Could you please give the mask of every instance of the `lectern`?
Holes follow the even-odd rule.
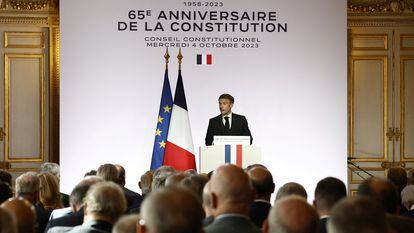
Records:
[[[199,148],[199,167],[201,173],[207,173],[214,170],[221,165],[228,163],[234,164],[240,167],[244,168],[250,165],[254,164],[261,163],[261,151],[260,147],[250,145],[250,136],[214,136],[214,145],[210,146],[203,146]]]

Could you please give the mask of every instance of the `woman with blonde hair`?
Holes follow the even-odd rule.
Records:
[[[40,182],[39,200],[40,202],[46,210],[51,211],[55,209],[62,208],[63,208],[63,206],[61,200],[59,188],[59,182],[57,177],[49,173],[42,173],[38,175]]]

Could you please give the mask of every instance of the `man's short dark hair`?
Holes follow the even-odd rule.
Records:
[[[106,181],[111,181],[115,183],[119,183],[118,172],[118,171],[115,165],[111,164],[104,164],[100,166],[97,171],[97,175]]]
[[[344,197],[346,197],[347,193],[345,184],[340,180],[336,178],[332,177],[328,177],[319,181],[315,189],[315,202],[317,203],[317,207],[320,209],[330,210],[334,205],[335,203]]]
[[[219,100],[222,99],[226,99],[230,100],[231,103],[234,103],[234,97],[229,94],[225,93],[226,94],[223,94],[219,96]]]
[[[0,181],[2,181],[6,183],[10,186],[12,186],[12,177],[10,173],[6,171],[2,170],[0,170]]]
[[[0,181],[0,204],[12,197],[12,192],[11,188],[6,182]]]
[[[389,181],[384,179],[378,178],[369,178],[361,183],[358,187],[357,194],[361,196],[366,196],[370,198],[375,200],[382,205],[386,212],[393,214],[397,212],[399,204],[399,196],[396,189],[393,184]]]
[[[306,191],[304,187],[300,184],[295,182],[289,182],[280,187],[276,195],[276,200],[280,199],[287,196],[293,195],[297,195],[302,197],[306,200],[308,196]]]

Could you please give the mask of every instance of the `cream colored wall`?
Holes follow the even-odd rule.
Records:
[[[414,14],[410,6],[393,8],[387,3],[383,3],[383,12],[368,12],[360,8],[348,9],[349,69],[348,77],[349,103],[348,115],[349,123],[349,156],[358,158],[353,162],[375,176],[385,177],[387,169],[393,166],[401,166],[408,169],[414,167],[413,147],[414,137],[414,97],[412,93],[414,86]],[[351,165],[348,173],[350,192],[354,192],[361,181],[369,176]]]
[[[0,138],[0,167],[5,167],[16,176],[21,173],[30,170],[36,170],[41,163],[48,161],[57,161],[58,155],[58,123],[58,103],[59,77],[58,73],[59,55],[58,39],[59,33],[58,13],[56,2],[46,1],[24,1],[18,6],[12,1],[2,1],[0,8],[0,64],[1,79],[0,84],[0,127],[2,132]]]

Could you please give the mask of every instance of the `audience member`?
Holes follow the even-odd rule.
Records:
[[[253,223],[248,216],[249,214],[250,206],[254,199],[254,191],[248,176],[242,169],[234,165],[227,164],[217,168],[210,180],[211,196],[212,207],[215,215],[215,220],[205,228],[205,233],[219,233],[224,232],[233,233],[258,233],[262,231]]]
[[[414,185],[408,185],[402,190],[401,194],[402,204],[408,211],[403,214],[405,216],[409,217],[414,218]]]
[[[49,162],[45,162],[40,166],[39,171],[40,175],[42,173],[49,173],[53,175],[58,178],[58,182],[59,184],[60,176],[60,166],[56,163]],[[60,193],[61,197],[60,198],[62,203],[64,207],[69,207],[69,195],[62,193]]]
[[[40,183],[39,200],[39,201],[46,210],[51,212],[55,209],[58,209],[63,207],[59,190],[59,183],[58,178],[50,173],[42,173],[38,175]]]
[[[21,233],[29,233],[40,232],[35,229],[36,221],[36,213],[35,209],[32,204],[29,201],[22,198],[12,198],[2,204],[1,207],[7,210],[13,215],[16,222],[18,232]]]
[[[15,218],[12,213],[8,210],[4,208],[0,208],[0,233],[17,233],[17,224]]]
[[[302,197],[305,199],[307,199],[307,193],[304,187],[298,183],[292,182],[290,182],[285,184],[281,187],[280,187],[276,195],[276,200],[280,199],[287,196],[293,195],[297,195]]]
[[[56,218],[51,218],[49,221],[45,230],[46,233],[50,229],[55,229],[52,227],[71,227],[83,224],[84,212],[84,204],[83,200],[91,186],[99,182],[103,182],[102,178],[95,176],[89,176],[77,184],[70,194],[70,212],[63,216]],[[52,232],[59,232],[57,230]]]
[[[96,176],[97,172],[96,170],[91,170],[89,171],[84,174],[84,177],[91,176]]]
[[[175,173],[175,169],[170,166],[162,166],[160,167],[154,171],[152,183],[151,190],[154,191],[165,186],[165,182],[167,177]]]
[[[151,193],[144,201],[142,207],[141,218],[138,232],[143,233],[202,233],[202,220],[204,216],[203,210],[201,205],[195,196],[187,190],[179,187],[165,187],[167,188],[157,190]]]
[[[254,202],[251,204],[249,216],[256,225],[261,228],[263,224],[263,222],[267,217],[271,207],[270,199],[273,192],[274,192],[275,186],[272,175],[267,169],[261,166],[256,166],[247,171],[247,173],[252,183],[256,196]]]
[[[205,227],[212,223],[214,220],[214,214],[211,201],[211,194],[210,181],[205,184],[203,191],[203,208],[205,213],[205,217],[203,220],[203,226]]]
[[[111,233],[113,225],[126,210],[126,200],[122,190],[119,185],[112,182],[100,182],[91,186],[84,200],[85,215],[83,224],[75,227],[68,231],[70,233],[93,233],[97,232],[104,233]],[[58,226],[49,230],[49,232],[60,232]]]
[[[46,210],[42,206],[38,204],[39,200],[40,182],[39,177],[38,179],[37,173],[33,172],[27,172],[16,178],[15,184],[15,193],[16,197],[21,197],[27,200],[33,204],[35,208],[36,214],[36,222],[37,220],[36,229],[36,233],[43,233],[48,222],[49,217],[51,212]]]
[[[182,172],[178,172],[173,174],[172,174],[166,178],[165,183],[165,187],[167,187],[176,186],[180,184],[182,180],[186,178],[189,175],[187,175]]]
[[[126,197],[128,205],[127,209],[130,210],[135,209],[139,212],[140,207],[143,199],[141,195],[125,187],[126,180],[126,174],[125,170],[121,165],[117,164],[115,166],[118,172],[118,183],[121,187]]]
[[[330,219],[327,224],[327,228],[329,233],[387,233],[388,229],[386,217],[385,213],[382,207],[376,202],[366,197],[355,197],[351,198],[345,198],[341,200],[332,208],[331,215]]]
[[[153,171],[149,170],[150,171],[145,172],[140,178],[138,185],[141,190],[142,196],[143,198],[151,192],[151,186],[153,178]]]
[[[4,170],[0,169],[0,181],[7,183],[11,188],[12,186],[12,177],[10,173]]]
[[[110,181],[118,184],[123,183],[125,183],[125,180],[120,180],[118,169],[115,165],[111,164],[103,164],[98,168],[97,172],[97,176],[101,177],[102,179],[106,181]],[[122,189],[127,202],[127,208],[129,212],[133,209],[137,209],[138,207],[138,213],[142,201],[142,197],[138,194],[120,185]],[[120,167],[123,171],[124,174],[125,172],[121,166],[119,165]]]
[[[203,191],[205,185],[208,181],[208,180],[204,175],[198,174],[194,174],[185,178],[181,181],[181,185],[187,188],[196,195],[196,196],[200,202],[201,203],[202,203],[202,199]]]
[[[412,168],[408,170],[407,173],[407,185],[414,185],[414,168]]]
[[[402,214],[406,212],[408,210],[403,206],[401,204],[401,192],[403,189],[407,184],[407,173],[405,169],[401,167],[392,167],[388,169],[387,174],[387,179],[395,186],[398,193],[399,213]]]
[[[399,199],[397,191],[392,183],[387,180],[378,178],[371,178],[364,181],[359,185],[358,190],[358,195],[368,197],[382,205],[387,214],[386,216],[391,228],[399,233],[410,233],[414,232],[414,220],[410,219],[406,217],[402,217],[398,215],[399,211]]]
[[[0,204],[12,197],[13,195],[11,188],[8,184],[2,181],[0,181]]]
[[[313,203],[315,208],[318,213],[320,218],[319,223],[319,233],[327,233],[326,224],[328,219],[331,213],[331,210],[336,203],[342,198],[346,197],[347,193],[345,184],[340,180],[336,178],[332,177],[328,177],[319,181],[316,186],[314,195],[315,199]]]
[[[139,215],[137,214],[131,214],[129,215],[125,215],[120,218],[115,224],[113,228],[112,233],[137,233],[137,228],[139,220]]]
[[[274,206],[271,210],[268,217],[267,221],[264,222],[263,229],[263,233],[314,233],[318,231],[319,218],[317,213],[312,206],[308,204],[304,198],[296,195],[290,195],[276,201]]]

